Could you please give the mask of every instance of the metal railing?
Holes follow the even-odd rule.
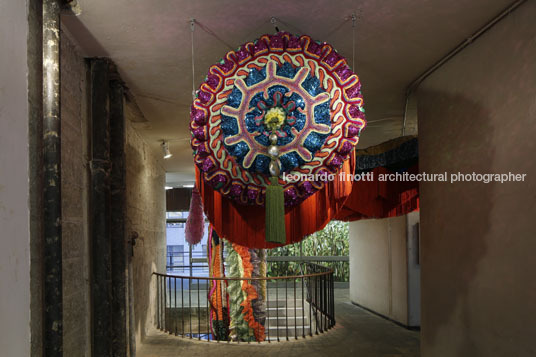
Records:
[[[276,276],[283,272],[299,272],[299,263],[308,262],[313,262],[321,264],[334,270],[334,276],[335,282],[348,282],[349,274],[349,256],[268,256],[267,259],[269,266],[268,276]],[[170,274],[181,274],[190,272],[190,276],[200,276],[208,274],[209,269],[205,252],[193,252],[191,259],[188,251],[185,252],[173,252],[167,254],[166,263],[166,271]]]
[[[312,336],[326,331],[335,325],[334,282],[333,270],[311,262],[302,262],[302,274],[288,276],[249,278],[217,278],[182,276],[154,273],[157,287],[156,308],[156,324],[158,329],[179,336],[192,339],[232,341],[232,337],[228,332],[226,336],[218,336],[213,332],[211,317],[212,306],[209,297],[210,281],[224,281],[226,286],[235,280],[259,286],[265,284],[266,291],[263,295],[266,308],[265,317],[259,320],[256,336],[263,335],[263,340],[268,342],[301,337]],[[263,329],[262,335],[259,329]]]

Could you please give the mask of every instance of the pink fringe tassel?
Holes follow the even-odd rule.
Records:
[[[186,223],[185,230],[185,238],[188,243],[192,245],[198,244],[202,240],[204,231],[204,219],[202,202],[200,194],[197,188],[195,187],[192,192],[189,213]]]

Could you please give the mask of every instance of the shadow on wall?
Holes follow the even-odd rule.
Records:
[[[469,182],[460,182],[450,183],[450,175],[458,173],[493,173],[492,162],[495,154],[494,129],[490,124],[489,113],[476,103],[461,96],[433,91],[419,91],[419,163],[421,172],[434,173],[447,172],[449,182],[421,182],[420,187],[421,207],[422,307],[422,317],[423,343],[431,347],[441,332],[441,328],[452,320],[459,319],[466,329],[471,330],[471,321],[468,313],[471,305],[465,302],[469,289],[477,273],[479,262],[486,253],[487,248],[485,240],[490,224],[490,216],[495,183]],[[453,341],[461,355],[472,355],[477,356],[478,352],[469,334],[463,334],[464,341]],[[450,120],[437,120],[438,113]],[[478,163],[473,159],[479,157]],[[447,339],[451,336],[440,336]]]

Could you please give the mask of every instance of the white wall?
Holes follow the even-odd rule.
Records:
[[[392,218],[363,220],[351,222],[349,227],[350,253],[350,297],[351,301],[401,323],[405,325],[409,325],[408,314],[408,281],[407,216],[401,216]],[[412,213],[412,219],[414,220],[418,213]]]
[[[0,322],[0,351],[3,356],[30,356],[30,290],[29,233],[28,126],[27,50],[27,39],[28,31],[26,2],[19,0],[4,1],[0,1],[0,180],[0,234],[2,247],[0,251]]]

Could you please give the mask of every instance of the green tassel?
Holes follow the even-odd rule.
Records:
[[[274,243],[284,244],[286,243],[285,220],[284,197],[283,187],[278,183],[278,177],[274,176],[270,178],[270,185],[267,186],[266,193],[265,207],[266,211],[266,229],[265,227],[266,235],[266,241]]]

